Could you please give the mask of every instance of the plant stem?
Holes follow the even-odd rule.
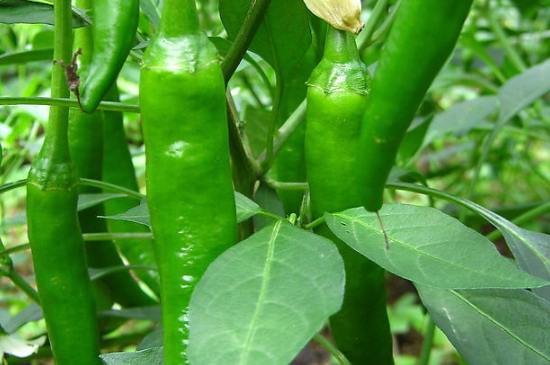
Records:
[[[12,272],[7,276],[13,283],[16,286],[20,289],[32,300],[39,305],[40,301],[37,291],[25,280],[18,274],[16,272]]]
[[[40,105],[56,107],[62,107],[79,108],[78,101],[65,97],[0,97],[0,106],[7,105]],[[139,113],[139,106],[134,104],[130,104],[118,102],[102,101],[97,109],[99,110]]]
[[[8,183],[1,186],[0,187],[0,194],[2,194],[8,192],[17,188],[26,186],[27,182],[27,181],[25,178],[24,180],[20,180],[15,182]]]
[[[222,68],[226,82],[228,83],[245,54],[251,43],[272,0],[251,0],[251,5],[240,29],[222,64]]]
[[[184,34],[195,34],[199,32],[199,21],[196,7],[195,0],[165,0],[161,19],[160,30],[165,37],[178,37]]]
[[[374,32],[377,26],[380,22],[383,16],[387,9],[390,0],[378,0],[369,18],[365,27],[358,37],[358,43],[365,47],[371,42]],[[359,50],[362,51],[361,47]]]
[[[347,359],[338,349],[335,345],[326,338],[320,334],[316,334],[313,339],[320,344],[332,354],[338,361],[341,365],[353,365]]]
[[[83,234],[84,241],[94,241],[115,240],[152,240],[153,238],[152,233],[91,233],[87,234]]]
[[[493,10],[492,12],[489,6],[489,1],[487,1],[485,8],[485,13],[490,26],[509,59],[516,68],[521,72],[525,71],[527,68],[527,66],[517,51],[512,45],[504,30],[499,22],[496,18]]]
[[[310,188],[309,187],[308,183],[294,182],[280,182],[267,177],[263,177],[263,181],[270,187],[277,190],[307,190]]]
[[[306,230],[310,230],[315,228],[319,226],[325,222],[325,216],[323,216],[311,222],[303,227]]]
[[[428,365],[430,359],[436,325],[431,316],[428,316],[428,321],[426,329],[424,333],[423,343],[421,355],[417,364],[420,365]]]
[[[134,198],[138,200],[142,200],[146,196],[141,193],[112,184],[96,180],[90,179],[80,178],[80,184],[99,188],[115,192],[123,193],[129,197]]]

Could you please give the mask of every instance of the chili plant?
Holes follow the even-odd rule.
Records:
[[[550,21],[540,5],[520,1],[360,0],[175,0],[45,2],[0,0],[0,35],[0,106],[1,125],[0,184],[1,204],[0,277],[6,285],[0,300],[13,306],[0,314],[0,359],[5,364],[53,362],[57,364],[276,365],[299,364],[303,356],[317,354],[319,364],[366,365],[420,364],[531,365],[550,364],[550,237],[543,218],[550,210],[550,170],[547,165],[549,138],[550,49],[542,23]],[[403,321],[423,333],[412,353],[407,349]],[[413,300],[414,317],[402,318],[402,299]],[[49,106],[49,118],[20,105]],[[25,235],[13,230],[26,224],[29,243],[16,243]],[[441,353],[449,341],[456,350]]]

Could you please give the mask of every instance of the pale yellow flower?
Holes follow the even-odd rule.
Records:
[[[337,29],[348,31],[352,33],[357,34],[363,29],[364,25],[360,18],[361,12],[361,0],[304,0],[305,4],[311,12]]]

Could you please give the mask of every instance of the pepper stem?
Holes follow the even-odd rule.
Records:
[[[327,33],[325,41],[324,57],[328,60],[335,63],[344,63],[358,60],[359,56],[355,40],[355,36],[348,32],[347,31],[339,30],[331,26],[327,26]]]
[[[72,55],[72,9],[70,0],[56,0],[54,7],[55,26],[54,31],[54,62],[52,70],[51,93],[51,98],[67,98],[70,96],[64,68],[60,64],[70,64]],[[48,129],[42,149],[39,156],[48,158],[53,162],[66,162],[70,161],[68,145],[68,118],[69,110],[67,107],[55,106],[51,106],[49,116]]]
[[[195,34],[199,32],[199,21],[196,7],[195,0],[165,0],[161,23],[160,30],[166,37],[175,37],[186,34]]]

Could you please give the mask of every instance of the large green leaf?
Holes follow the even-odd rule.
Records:
[[[307,10],[302,0],[272,0],[264,18],[251,45],[250,49],[266,60],[275,70],[278,74],[288,75],[297,63],[301,60],[311,43],[311,34]],[[230,39],[234,40],[246,17],[249,7],[255,1],[247,0],[220,0],[220,15]]]
[[[384,236],[376,214],[367,212],[364,208],[354,208],[340,213],[326,214],[328,227],[342,240],[354,249],[390,272],[415,282],[444,289],[519,288],[539,287],[550,284],[547,281],[535,278],[522,271],[498,253],[493,244],[482,235],[464,225],[457,220],[433,208],[399,204],[390,204],[384,206],[379,213],[388,236],[390,249],[386,249]]]
[[[519,227],[502,217],[468,200],[456,196],[432,189],[416,185],[400,183],[392,183],[393,186],[401,189],[425,194],[447,200],[463,206],[477,213],[486,219],[503,233],[507,243],[516,258],[519,265],[522,269],[530,274],[544,279],[550,282],[550,236],[545,234],[529,231]],[[546,287],[535,289],[535,292],[550,301],[550,287]]]
[[[546,365],[550,363],[550,303],[525,290],[464,290],[460,291],[435,289],[420,285],[417,286],[420,296],[436,323],[470,365]]]
[[[211,265],[193,293],[190,306],[190,335],[188,353],[192,365],[287,365],[321,328],[330,315],[334,314],[341,306],[344,287],[344,266],[337,249],[331,241],[298,228],[280,220],[273,225],[265,228],[225,252]]]
[[[150,217],[146,200],[144,199],[139,205],[123,213],[111,216],[105,216],[100,218],[129,221],[143,225],[151,228]],[[237,219],[238,223],[245,221],[253,216],[262,212],[262,210],[256,203],[237,192],[235,192]]]
[[[163,348],[153,348],[140,351],[136,352],[116,353],[112,353],[101,355],[100,357],[106,365],[164,365],[163,354]]]
[[[47,24],[54,25],[53,5],[49,4],[23,0],[0,0],[0,23],[15,24],[15,23],[38,24]],[[73,14],[72,25],[74,27],[81,27],[86,24],[80,16]]]

